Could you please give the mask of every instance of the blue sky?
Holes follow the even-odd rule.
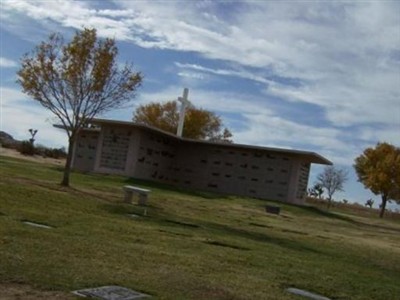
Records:
[[[61,32],[67,39],[84,26],[96,28],[100,37],[115,37],[120,51],[120,62],[132,62],[144,75],[143,85],[129,107],[108,113],[101,117],[130,120],[136,105],[152,102],[172,100],[180,96],[184,87],[190,88],[189,97],[194,105],[216,112],[233,133],[235,142],[247,144],[314,151],[328,158],[338,166],[348,169],[350,178],[345,186],[346,192],[335,195],[337,199],[346,199],[363,203],[369,198],[380,200],[357,182],[352,166],[354,159],[365,149],[382,140],[400,146],[400,1],[127,1],[55,1],[23,1],[1,0],[1,44],[0,62],[1,74],[1,129],[20,139],[28,138],[28,128],[38,129],[37,143],[57,147],[66,145],[66,135],[50,126],[55,121],[50,113],[36,104],[21,92],[15,82],[20,58],[52,32]],[[311,185],[322,168],[314,164],[310,180]]]

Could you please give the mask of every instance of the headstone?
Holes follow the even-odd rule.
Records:
[[[23,221],[22,223],[32,226],[36,227],[49,229],[53,228],[53,227],[46,225],[32,222],[28,221]]]
[[[92,288],[73,291],[74,294],[79,296],[86,297],[93,297],[97,299],[108,300],[131,300],[142,299],[150,297],[149,295],[138,292],[124,287],[116,286],[104,286],[102,287]]]
[[[134,218],[138,218],[141,216],[133,213],[130,214],[128,214],[129,217]]]
[[[269,213],[279,215],[280,213],[280,207],[276,206],[266,205],[266,212]]]
[[[313,293],[303,290],[295,288],[288,288],[287,290],[288,292],[293,294],[302,296],[310,299],[317,300],[332,300],[324,296]]]

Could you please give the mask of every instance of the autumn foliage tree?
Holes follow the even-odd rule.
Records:
[[[17,82],[21,85],[23,92],[30,96],[34,100],[53,113],[67,133],[69,143],[63,179],[61,185],[69,186],[69,180],[73,147],[80,129],[95,116],[99,114],[121,106],[132,99],[142,80],[141,74],[133,71],[133,67],[130,63],[119,69],[117,59],[118,51],[114,39],[98,39],[96,29],[85,29],[77,32],[69,43],[64,43],[63,37],[59,34],[51,34],[47,40],[39,44],[32,52],[25,55],[22,59]]]
[[[368,148],[364,150],[363,154],[356,158],[354,166],[359,181],[363,183],[365,187],[371,190],[376,195],[381,195],[380,216],[382,218],[385,212],[387,201],[394,200],[398,203],[400,203],[400,148],[387,143],[378,143],[375,148]]]
[[[330,208],[332,200],[333,195],[338,191],[344,191],[344,184],[347,180],[347,173],[344,169],[339,169],[333,166],[327,166],[317,177],[317,182],[320,186],[326,190],[328,197],[327,196],[328,204],[328,209]]]
[[[226,128],[223,129],[223,124],[221,118],[214,113],[203,109],[199,109],[192,106],[187,109],[184,124],[182,136],[186,138],[201,140],[217,141],[222,142],[232,142],[231,138],[232,136],[231,132]],[[155,127],[171,133],[175,134],[177,130],[179,119],[178,101],[168,101],[170,102],[161,103],[155,102],[145,105],[138,106],[133,115],[133,121],[137,123]]]

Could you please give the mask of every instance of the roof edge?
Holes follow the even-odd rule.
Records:
[[[243,148],[263,151],[282,152],[294,155],[302,156],[308,158],[309,162],[312,163],[327,165],[333,165],[333,163],[318,153],[309,151],[269,147],[252,145],[232,143],[214,142],[210,141],[198,140],[190,139],[177,136],[169,132],[150,126],[129,121],[125,121],[105,119],[95,118],[89,122],[95,124],[109,124],[125,126],[129,126],[153,131],[168,136],[177,140],[196,144],[215,145],[230,148]],[[53,125],[57,128],[59,126]],[[63,128],[61,125],[59,128]]]

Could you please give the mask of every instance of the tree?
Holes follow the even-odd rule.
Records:
[[[221,118],[214,113],[203,109],[199,109],[192,106],[187,109],[185,117],[183,132],[182,136],[186,138],[202,140],[225,142],[232,142],[231,138],[232,136],[231,132],[226,128],[222,129],[223,126]],[[171,101],[163,103],[155,102],[145,105],[138,106],[133,115],[133,121],[137,123],[155,127],[171,133],[175,134],[177,130],[179,119],[179,114],[177,101]]]
[[[29,142],[33,145],[34,145],[35,137],[36,133],[37,135],[38,130],[36,129],[30,129],[28,130],[31,135],[31,139],[30,137]]]
[[[309,192],[310,196],[314,197],[318,197],[320,200],[324,191],[322,185],[318,183],[315,183],[313,187],[309,189]]]
[[[356,158],[355,161],[354,167],[358,177],[358,181],[362,182],[366,188],[370,189],[375,195],[381,195],[382,202],[381,203],[380,217],[382,218],[384,214],[387,202],[394,199],[397,203],[400,203],[400,148],[387,143],[378,143],[375,148],[368,148],[364,150],[363,154]]]
[[[320,173],[317,177],[317,183],[321,185],[326,191],[328,195],[328,210],[330,207],[331,203],[333,194],[338,191],[344,191],[343,186],[346,181],[347,181],[347,173],[346,171],[342,169],[338,169],[333,166],[327,166],[322,173]]]
[[[86,123],[99,114],[121,106],[132,99],[142,80],[141,74],[133,71],[133,66],[127,63],[123,68],[118,68],[117,56],[118,52],[114,39],[99,40],[95,29],[85,29],[77,32],[69,43],[65,44],[63,38],[60,34],[51,34],[47,40],[39,44],[32,52],[27,54],[22,58],[17,81],[21,86],[23,91],[44,107],[52,112],[61,123],[67,134],[69,143],[64,173],[61,185],[69,186],[69,179],[73,147],[80,130]]]
[[[374,200],[372,199],[368,199],[365,204],[365,206],[369,206],[371,209],[374,203]]]

